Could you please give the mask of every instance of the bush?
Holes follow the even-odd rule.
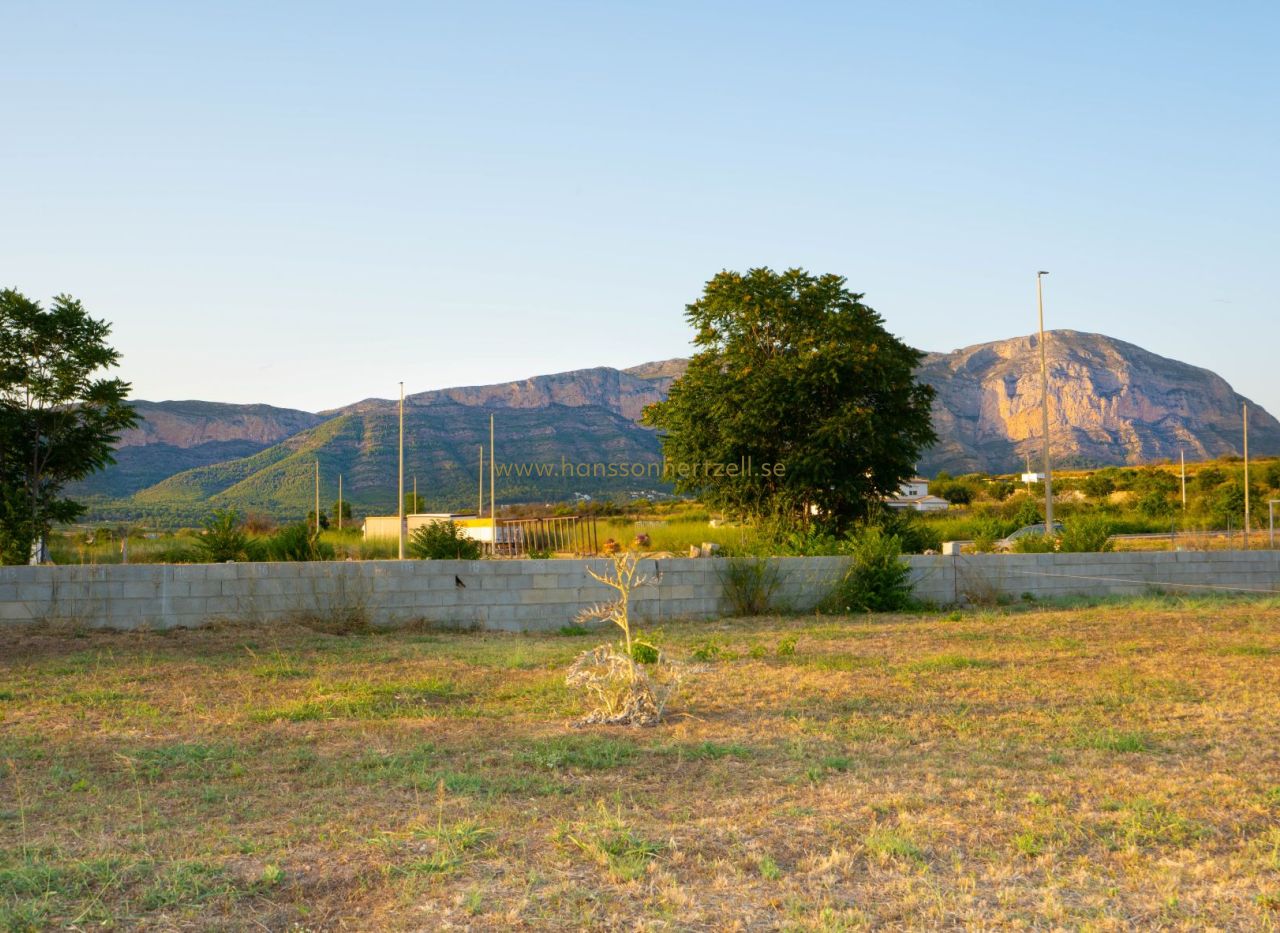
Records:
[[[1110,541],[1111,531],[1110,523],[1103,517],[1082,514],[1073,516],[1064,520],[1058,549],[1063,552],[1099,552],[1113,550],[1113,542]]]
[[[1038,534],[1030,533],[1013,540],[1012,551],[1016,553],[1049,553],[1056,550],[1057,540],[1054,536],[1047,534]]]
[[[909,568],[901,559],[902,549],[899,539],[876,526],[866,526],[852,532],[845,545],[845,551],[851,556],[851,564],[828,601],[834,611],[894,611],[907,607],[911,599]]]
[[[776,567],[765,557],[733,557],[726,560],[719,574],[724,596],[729,603],[733,614],[739,616],[753,616],[763,614],[769,610],[772,596],[780,582]]]
[[[1023,499],[1012,516],[1018,527],[1042,523],[1044,520],[1039,507],[1034,499],[1028,497]]]
[[[903,553],[914,554],[921,554],[931,550],[937,552],[941,550],[942,538],[937,527],[916,517],[916,513],[906,512],[896,512],[885,516],[882,526],[885,532],[898,538]]]
[[[204,523],[202,532],[196,540],[196,545],[203,559],[210,562],[219,563],[230,561],[241,561],[249,559],[249,537],[234,509],[215,511]]]
[[[408,548],[410,554],[414,557],[422,559],[453,559],[476,560],[483,556],[480,542],[468,537],[462,528],[452,521],[436,521],[415,530],[410,537]]]
[[[331,545],[321,540],[306,523],[300,523],[285,527],[266,540],[263,549],[268,560],[282,562],[324,561],[334,559],[334,550]]]

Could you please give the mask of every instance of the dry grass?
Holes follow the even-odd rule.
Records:
[[[1275,673],[1280,659],[1280,604],[1256,602],[1146,603],[855,618],[760,619],[671,627],[659,636],[665,652],[702,658],[709,668],[683,691],[667,723],[651,729],[569,728],[578,707],[562,681],[582,637],[412,633],[334,636],[294,627],[127,635],[6,634],[0,682],[0,927],[407,929],[444,928],[856,929],[861,927],[1274,928],[1280,920],[1280,764]]]

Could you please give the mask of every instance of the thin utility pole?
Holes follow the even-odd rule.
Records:
[[[320,515],[320,465],[318,459],[315,462],[315,514],[316,532],[317,538],[321,533]]]
[[[338,481],[338,497],[337,520],[337,528],[340,533],[343,527],[343,479],[342,474],[339,474]]]
[[[493,553],[497,554],[497,523],[495,490],[496,486],[495,477],[496,464],[495,459],[494,426],[494,417],[491,412],[490,421],[490,443],[489,447],[490,469],[490,495],[489,502]]]
[[[1249,465],[1248,434],[1248,408],[1246,403],[1243,407],[1243,442],[1244,464],[1244,549],[1249,550],[1249,536],[1251,528],[1250,517]]]
[[[398,559],[403,561],[405,554],[405,532],[406,534],[404,502],[404,384],[400,381],[399,420],[399,459],[398,482],[398,515],[399,521],[398,544]]]
[[[1037,294],[1039,313],[1039,327],[1042,382],[1042,422],[1044,449],[1044,467],[1046,504],[1045,527],[1045,534],[1053,534],[1053,499],[1050,448],[1048,402],[1047,350],[1045,340],[1042,283],[1042,277],[1050,273],[1042,270],[1037,273]]]
[[[416,514],[420,509],[418,502],[418,491],[416,474],[413,478],[413,507]]]
[[[478,445],[479,461],[479,473],[477,518],[482,518],[484,513],[483,509],[484,495],[484,449],[483,445]]]
[[[1186,480],[1185,457],[1185,451],[1180,449],[1181,479],[1181,490],[1182,508],[1185,513],[1187,503],[1186,492]]]

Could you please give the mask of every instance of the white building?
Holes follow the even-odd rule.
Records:
[[[883,500],[889,508],[924,512],[947,511],[951,505],[946,499],[928,494],[928,479],[916,476],[902,483],[898,493]]]

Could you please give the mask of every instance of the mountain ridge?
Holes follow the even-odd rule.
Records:
[[[326,505],[336,493],[336,475],[343,473],[347,496],[358,509],[387,509],[393,504],[397,402],[370,399],[316,414],[264,405],[241,406],[193,401],[134,403],[146,420],[121,440],[117,464],[75,490],[96,500],[102,512],[148,514],[171,508],[188,516],[219,506],[302,514],[310,507],[315,460],[320,460]],[[662,399],[689,361],[677,357],[621,369],[594,367],[493,384],[431,390],[406,396],[406,476],[419,475],[425,495],[434,506],[456,508],[473,503],[478,495],[478,447],[488,444],[488,417],[497,417],[499,463],[657,463],[661,455],[657,435],[636,423],[645,406]],[[1096,466],[1176,459],[1180,449],[1197,459],[1240,453],[1240,405],[1251,404],[1251,449],[1258,454],[1280,453],[1280,421],[1235,392],[1225,380],[1208,369],[1159,356],[1136,345],[1103,335],[1061,330],[1048,334],[1052,455],[1060,466]],[[1039,343],[1033,334],[923,356],[917,377],[938,389],[933,416],[940,441],[921,458],[921,472],[1015,472],[1041,456]],[[561,476],[511,476],[499,482],[502,501],[626,495],[667,488],[646,479]]]

